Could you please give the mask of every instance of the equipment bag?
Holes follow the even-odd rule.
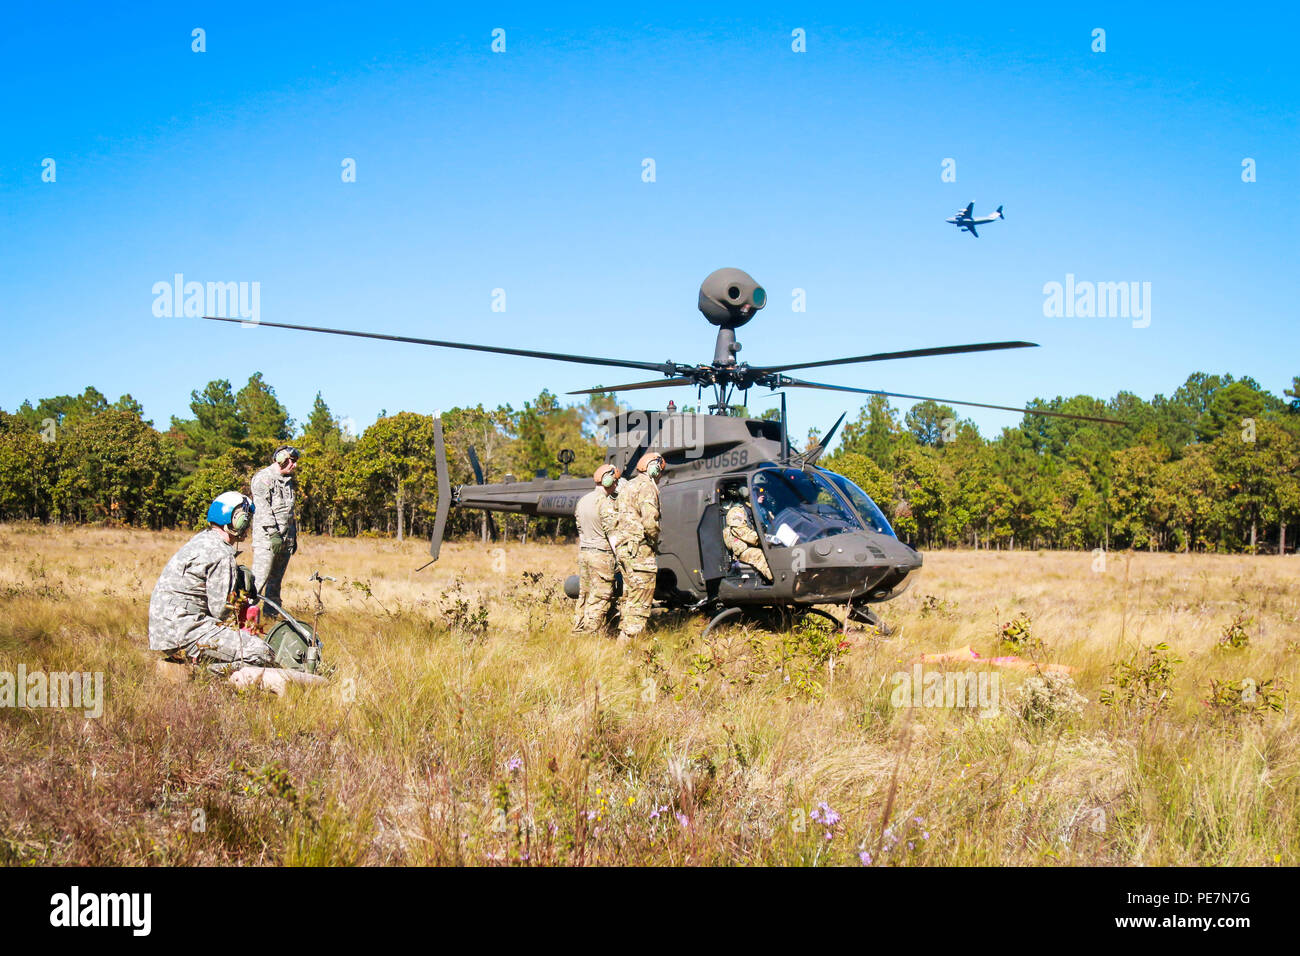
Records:
[[[280,621],[265,638],[275,656],[275,666],[282,668],[316,674],[320,665],[320,648],[317,640],[308,641],[300,630],[288,621]],[[302,625],[304,631],[312,633],[310,628]]]

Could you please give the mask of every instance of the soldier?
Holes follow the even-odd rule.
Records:
[[[615,550],[622,574],[623,596],[620,608],[620,641],[629,640],[639,635],[644,629],[652,608],[657,576],[656,554],[660,536],[660,502],[657,482],[667,464],[659,453],[646,452],[637,463],[637,474],[620,493],[618,499],[618,523],[615,535]]]
[[[616,562],[609,536],[616,530],[617,518],[616,484],[618,471],[611,465],[605,464],[597,468],[593,477],[597,487],[582,497],[577,504],[575,511],[579,535],[579,572],[580,590],[572,629],[577,632],[603,630],[612,599]]]
[[[723,533],[724,542],[736,560],[753,567],[769,584],[772,580],[772,573],[765,555],[761,548],[759,537],[751,522],[747,500],[749,496],[749,488],[743,485],[733,490],[734,500],[726,512]]]
[[[276,604],[281,604],[280,586],[290,557],[297,550],[297,532],[294,512],[296,481],[293,476],[299,456],[299,450],[291,446],[283,446],[274,453],[273,462],[254,476],[251,483],[252,498],[257,510],[253,527],[253,574],[260,592]],[[268,619],[279,615],[268,605],[263,605],[263,617]]]
[[[228,599],[236,587],[237,576],[247,569],[237,568],[235,542],[243,538],[253,519],[255,507],[247,497],[232,491],[223,493],[211,503],[206,516],[210,527],[194,536],[167,563],[151,595],[149,610],[149,648],[164,652],[165,659],[180,662],[208,661],[272,666],[275,658],[270,646],[258,636],[239,629],[238,622],[226,627],[219,622],[229,613]]]

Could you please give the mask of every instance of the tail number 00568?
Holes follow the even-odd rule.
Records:
[[[695,460],[691,470],[717,470],[742,467],[748,463],[748,449],[737,449],[717,455],[711,458]]]

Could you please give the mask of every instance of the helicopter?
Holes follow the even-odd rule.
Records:
[[[666,466],[660,479],[661,529],[655,606],[711,615],[705,634],[727,620],[745,615],[786,627],[800,615],[815,614],[841,625],[851,619],[889,633],[873,606],[894,599],[909,589],[924,561],[921,553],[899,539],[876,503],[851,480],[817,464],[845,416],[811,447],[799,452],[792,450],[786,425],[785,388],[804,388],[913,399],[1112,424],[1124,422],[1100,417],[914,395],[808,381],[786,374],[795,370],[911,358],[1038,347],[1026,341],[991,342],[877,353],[815,361],[756,366],[736,361],[741,345],[735,333],[767,305],[767,292],[745,271],[728,267],[711,273],[700,286],[698,309],[717,330],[713,360],[706,364],[627,360],[263,321],[262,326],[653,372],[662,378],[572,391],[573,396],[687,386],[714,392],[707,413],[631,409],[605,418],[601,425],[606,463],[614,466],[623,480],[631,479],[643,454],[658,452]],[[433,420],[438,498],[427,566],[438,559],[450,507],[535,516],[572,517],[579,499],[594,487],[589,477],[567,477],[572,451],[560,457],[567,474],[552,480],[544,470],[529,480],[486,483],[474,449],[468,451],[476,483],[450,487],[441,417]],[[773,577],[769,581],[733,559],[723,541],[724,516],[730,502],[749,498],[754,522]],[[782,390],[780,421],[742,417],[731,400],[755,386]],[[844,622],[822,608],[834,605],[845,608]],[[577,597],[575,574],[566,581],[566,594]],[[239,318],[203,316],[211,320],[247,323]]]

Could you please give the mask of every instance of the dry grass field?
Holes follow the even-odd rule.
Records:
[[[0,708],[0,863],[13,864],[334,864],[1286,865],[1300,864],[1300,733],[1285,692],[1295,683],[1300,642],[1300,560],[1270,557],[1111,554],[1102,573],[1089,553],[932,552],[914,588],[883,610],[892,634],[802,626],[786,636],[738,626],[701,639],[704,619],[656,615],[644,646],[569,633],[570,604],[559,591],[575,557],[571,546],[449,544],[436,567],[412,573],[425,559],[422,541],[305,539],[289,570],[286,605],[311,619],[310,571],[331,575],[319,624],[332,672],[329,687],[276,697],[204,675],[178,685],[159,678],[146,642],[147,601],[159,570],[187,535],[118,530],[0,526],[0,670],[103,672],[106,702],[99,720],[70,709]],[[1070,666],[1082,704],[1065,684],[1006,666],[924,664],[925,669],[997,673],[1003,702],[996,716],[965,707],[895,706],[896,673],[909,673],[919,656],[969,644],[986,657],[1005,653]],[[1001,643],[1000,627],[1021,618],[1029,627],[1018,648]]]

